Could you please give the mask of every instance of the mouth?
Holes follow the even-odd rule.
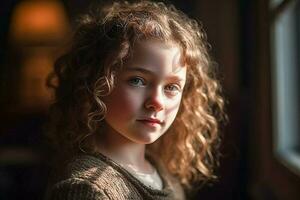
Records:
[[[138,121],[145,121],[155,123],[162,124],[163,122],[163,121],[158,119],[152,118],[147,118],[143,119],[139,119]]]
[[[157,119],[147,118],[148,119],[144,119],[136,120],[150,126],[159,126],[163,124],[163,121]]]

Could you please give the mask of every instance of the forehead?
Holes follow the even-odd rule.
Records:
[[[125,66],[125,70],[129,67],[133,67],[135,66],[147,68],[151,68],[151,70],[160,70],[164,69],[165,72],[172,73],[176,73],[183,70],[186,67],[183,62],[182,55],[182,51],[179,45],[172,43],[166,43],[159,41],[155,41],[151,40],[149,41],[138,42],[134,47],[130,58]]]

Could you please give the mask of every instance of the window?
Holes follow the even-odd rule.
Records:
[[[273,119],[272,118],[274,134],[273,141],[274,152],[279,161],[289,169],[300,176],[300,105],[299,107],[300,99],[300,0],[274,0],[270,2],[271,12],[273,13],[272,18],[273,27],[271,27],[271,49],[272,51],[271,56],[272,68],[271,66],[272,76],[272,93]]]

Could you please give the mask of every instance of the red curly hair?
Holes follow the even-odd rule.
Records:
[[[181,105],[176,118],[169,130],[158,140],[151,145],[147,145],[147,149],[160,157],[166,167],[173,175],[177,176],[183,185],[188,187],[195,182],[215,179],[214,170],[218,163],[220,136],[220,124],[227,117],[224,113],[224,100],[221,94],[221,87],[215,76],[215,67],[208,53],[208,45],[205,33],[197,21],[191,19],[171,5],[146,1],[136,3],[116,2],[85,14],[77,22],[77,27],[74,32],[71,45],[67,52],[56,61],[54,71],[49,77],[49,85],[55,89],[56,101],[51,107],[48,133],[54,144],[61,150],[73,154],[79,151],[91,152],[95,151],[95,142],[96,132],[101,130],[102,121],[105,117],[106,107],[101,99],[113,90],[115,74],[123,65],[130,56],[134,43],[138,41],[154,39],[164,42],[173,42],[181,47],[185,64],[187,68],[187,81],[184,90]]]

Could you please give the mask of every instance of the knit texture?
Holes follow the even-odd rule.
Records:
[[[159,162],[148,156],[146,157],[157,170],[163,181],[163,189],[161,190],[154,189],[145,185],[136,178],[121,166],[109,158],[101,154],[93,155],[85,155],[79,155],[72,159],[65,167],[64,172],[50,188],[46,196],[46,200],[87,200],[85,199],[94,200],[112,200],[173,200],[184,200],[185,198],[183,189],[177,180],[169,174]]]

